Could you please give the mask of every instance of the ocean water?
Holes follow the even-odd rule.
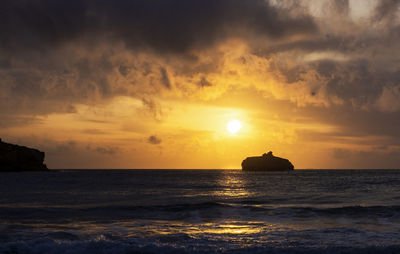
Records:
[[[300,170],[292,172],[244,172],[236,170],[66,170],[55,172],[18,173],[1,173],[0,178],[0,253],[183,253],[379,253],[400,253],[400,170]]]

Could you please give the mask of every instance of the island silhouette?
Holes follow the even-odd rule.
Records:
[[[294,167],[292,163],[287,159],[282,158],[274,156],[270,150],[268,153],[264,153],[262,156],[248,157],[244,160],[243,161],[241,165],[242,166],[242,170],[247,171],[287,171],[294,170]]]
[[[7,143],[3,142],[0,138],[0,172],[9,172],[32,171],[44,171],[48,170],[47,166],[43,163],[44,161],[45,153],[38,150],[26,147]]]

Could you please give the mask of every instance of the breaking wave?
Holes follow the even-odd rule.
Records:
[[[140,242],[136,240],[119,240],[115,241],[104,239],[100,239],[88,241],[64,241],[49,239],[42,239],[38,240],[12,242],[0,245],[0,253],[15,253],[34,254],[38,253],[57,254],[67,254],[71,253],[80,254],[89,254],[93,253],[100,254],[104,253],[111,254],[134,254],[145,253],[149,254],[154,253],[174,254],[179,253],[203,254],[210,253],[233,253],[237,254],[246,253],[263,253],[286,254],[315,254],[319,253],[332,254],[357,254],[372,253],[377,254],[400,253],[400,245],[361,247],[317,247],[313,248],[298,246],[288,246],[282,247],[274,246],[229,248],[229,246],[215,246],[215,243],[203,242],[195,242],[184,247],[180,247],[158,244],[148,244]]]

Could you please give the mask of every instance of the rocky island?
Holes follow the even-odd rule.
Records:
[[[251,157],[247,157],[242,163],[242,170],[247,171],[287,171],[294,170],[294,166],[293,165],[289,160],[282,158],[274,156],[271,151],[267,153],[265,153],[261,156]]]
[[[48,170],[46,165],[42,162],[44,162],[45,153],[38,150],[22,146],[6,143],[0,139],[0,172],[9,172],[32,171],[44,171]]]

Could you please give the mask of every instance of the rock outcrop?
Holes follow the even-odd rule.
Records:
[[[244,160],[243,161],[241,165],[242,165],[242,170],[249,171],[287,171],[294,170],[294,166],[293,165],[289,160],[282,158],[273,156],[272,152],[271,151],[267,153],[265,153],[261,156],[253,157],[249,157]]]
[[[45,153],[38,150],[3,142],[0,138],[0,172],[8,172],[31,171],[43,171],[48,170],[46,165],[42,162],[44,162]]]

